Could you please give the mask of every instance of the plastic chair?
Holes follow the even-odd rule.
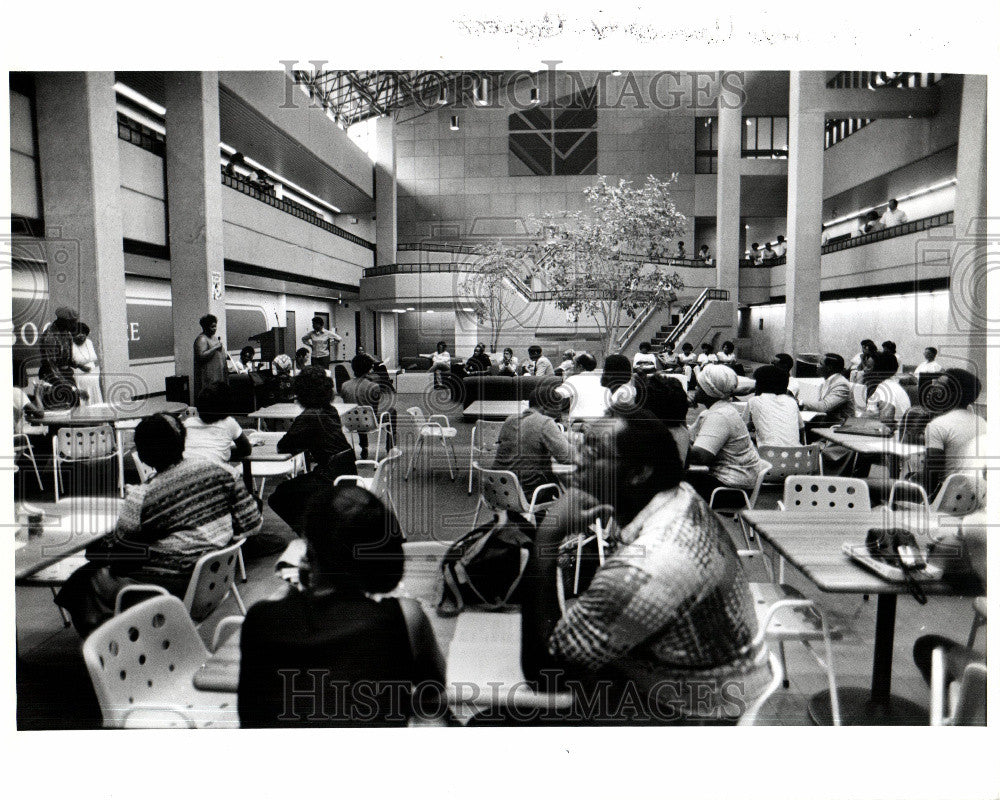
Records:
[[[130,454],[139,477],[140,483],[147,483],[156,474],[156,470],[150,467],[141,461],[136,451],[132,450]]]
[[[732,487],[718,487],[712,491],[709,500],[709,508],[731,514],[738,523],[748,547],[750,546],[751,533],[738,512],[744,508],[752,510],[755,506],[762,485],[766,476],[772,467],[771,463],[762,459],[754,487],[749,496],[745,490]],[[716,505],[716,498],[721,494],[726,492],[735,493],[743,497],[743,506],[724,506],[720,507]]]
[[[193,675],[210,656],[183,603],[174,596],[159,596],[135,605],[97,628],[83,643],[83,655],[102,712],[104,728],[140,727],[235,728],[239,726],[236,694],[200,691],[193,686]]]
[[[603,566],[605,562],[606,541],[603,528],[600,524],[592,527],[593,533],[588,536],[582,533],[578,534],[575,542],[571,541],[564,543],[575,547],[573,595],[579,594],[579,588],[583,549],[589,542],[595,542],[597,547],[598,559],[599,566]],[[561,565],[557,562],[556,575],[556,583],[557,597],[560,609],[564,616],[566,612],[566,603],[565,586]]]
[[[500,421],[489,421],[481,420],[474,425],[472,432],[469,465],[468,494],[472,494],[473,487],[474,465],[486,456],[495,456],[500,431],[504,423]]]
[[[946,682],[945,648],[936,648],[931,655],[930,726],[986,726],[987,680],[986,663],[976,662],[967,665],[960,680]]]
[[[830,511],[862,511],[867,512],[871,510],[869,490],[867,483],[863,479],[829,476],[792,475],[785,478],[783,500],[778,502],[778,508],[782,510],[799,511],[813,511],[820,513]]]
[[[124,496],[124,485],[121,452],[118,446],[118,438],[113,428],[109,425],[88,427],[61,427],[52,438],[52,446],[55,477],[55,501],[59,502],[61,485],[60,466],[64,463],[92,462],[113,460],[116,464],[119,496]]]
[[[376,419],[374,410],[369,406],[359,405],[342,413],[341,420],[343,429],[353,434],[352,439],[357,437],[357,446],[360,447],[360,434],[377,433],[377,440],[374,455],[376,461],[382,448],[383,434],[390,431],[389,412],[384,412]]]
[[[560,487],[554,483],[542,484],[535,489],[529,502],[524,493],[516,474],[510,471],[485,469],[474,463],[480,479],[481,493],[476,506],[473,527],[478,526],[481,508],[488,508],[495,512],[501,522],[505,522],[509,512],[516,512],[524,516],[534,525],[534,512],[550,507],[555,501],[538,502],[541,491],[552,489],[561,492]]]
[[[238,555],[245,538],[218,550],[207,553],[199,558],[194,567],[182,602],[195,622],[201,622],[214,612],[231,592],[241,613],[244,615],[248,612],[233,578],[238,565]],[[153,584],[134,584],[123,587],[117,594],[115,604],[115,615],[121,614],[123,599],[129,594],[136,593],[169,595],[168,591],[161,586]]]
[[[762,445],[758,447],[758,452],[761,458],[771,463],[772,467],[765,479],[766,483],[783,483],[789,475],[804,475],[823,474],[820,456],[821,445],[817,444],[805,446],[791,447]]]
[[[252,479],[260,478],[260,486],[255,486],[254,491],[259,497],[263,497],[267,477],[283,476],[294,477],[301,471],[305,470],[305,455],[300,453],[285,461],[251,461],[251,471]]]
[[[385,458],[379,461],[360,459],[355,462],[356,467],[371,467],[374,471],[372,477],[366,477],[359,475],[340,475],[334,481],[334,486],[338,485],[343,482],[352,482],[370,492],[381,500],[386,502],[399,522],[399,513],[391,493],[389,476],[391,470],[401,457],[403,452],[397,447],[393,447],[387,454]]]
[[[444,451],[448,464],[451,480],[455,481],[455,473],[453,463],[457,464],[457,457],[454,452],[454,448],[451,442],[457,435],[457,430],[451,426],[446,415],[435,414],[426,419],[422,410],[418,407],[412,407],[405,410],[415,424],[417,435],[417,441],[411,456],[405,479],[412,473],[417,456],[422,450],[426,439],[439,443]]]
[[[987,620],[987,604],[985,595],[974,599],[973,604],[974,616],[967,644],[970,648],[974,646],[977,636],[979,628],[986,624]]]
[[[13,434],[13,445],[15,457],[23,454],[27,456],[31,463],[40,490],[44,490],[44,488],[29,436],[27,432],[19,432]]]
[[[961,473],[954,473],[947,476],[938,491],[933,502],[929,500],[927,493],[921,485],[912,482],[900,480],[893,482],[887,505],[892,509],[897,502],[916,506],[926,511],[932,518],[942,515],[954,517],[962,517],[975,511],[981,506],[982,498],[977,488],[975,478]],[[895,501],[897,489],[904,489],[917,493],[921,499],[915,504],[905,501]]]

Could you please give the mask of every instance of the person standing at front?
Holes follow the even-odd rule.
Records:
[[[324,327],[324,321],[322,317],[316,315],[312,320],[313,330],[302,337],[302,342],[311,348],[311,364],[326,369],[330,368],[331,359],[335,351],[335,344],[341,342],[342,338],[336,333],[336,329],[329,330]],[[330,344],[334,343],[333,349]]]
[[[193,397],[197,398],[205,387],[216,381],[227,382],[226,362],[227,356],[224,342],[217,334],[218,320],[215,315],[209,314],[202,317],[199,321],[202,331],[196,338],[194,342],[194,364]]]

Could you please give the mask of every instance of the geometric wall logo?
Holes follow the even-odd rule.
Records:
[[[572,98],[551,106],[538,106],[509,115],[509,176],[597,175],[597,92],[595,86],[575,94]]]

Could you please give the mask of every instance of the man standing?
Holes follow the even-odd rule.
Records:
[[[332,331],[325,328],[323,317],[315,316],[312,320],[313,330],[303,336],[302,341],[312,349],[311,364],[329,370],[331,358],[335,351],[335,347],[331,350],[331,343],[337,344],[343,340],[336,332],[335,327]]]
[[[218,318],[211,313],[202,317],[199,321],[203,331],[196,338],[194,342],[194,364],[193,397],[197,398],[203,388],[214,382],[228,382],[226,367],[226,353],[225,344],[217,334]]]

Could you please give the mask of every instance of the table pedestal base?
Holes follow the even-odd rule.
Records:
[[[838,687],[838,695],[842,725],[849,726],[910,725],[923,726],[928,724],[929,714],[927,709],[914,702],[892,695],[886,703],[877,703],[872,700],[870,690],[859,687]],[[811,720],[818,725],[832,725],[832,719],[829,690],[814,695],[810,700],[808,708]]]

